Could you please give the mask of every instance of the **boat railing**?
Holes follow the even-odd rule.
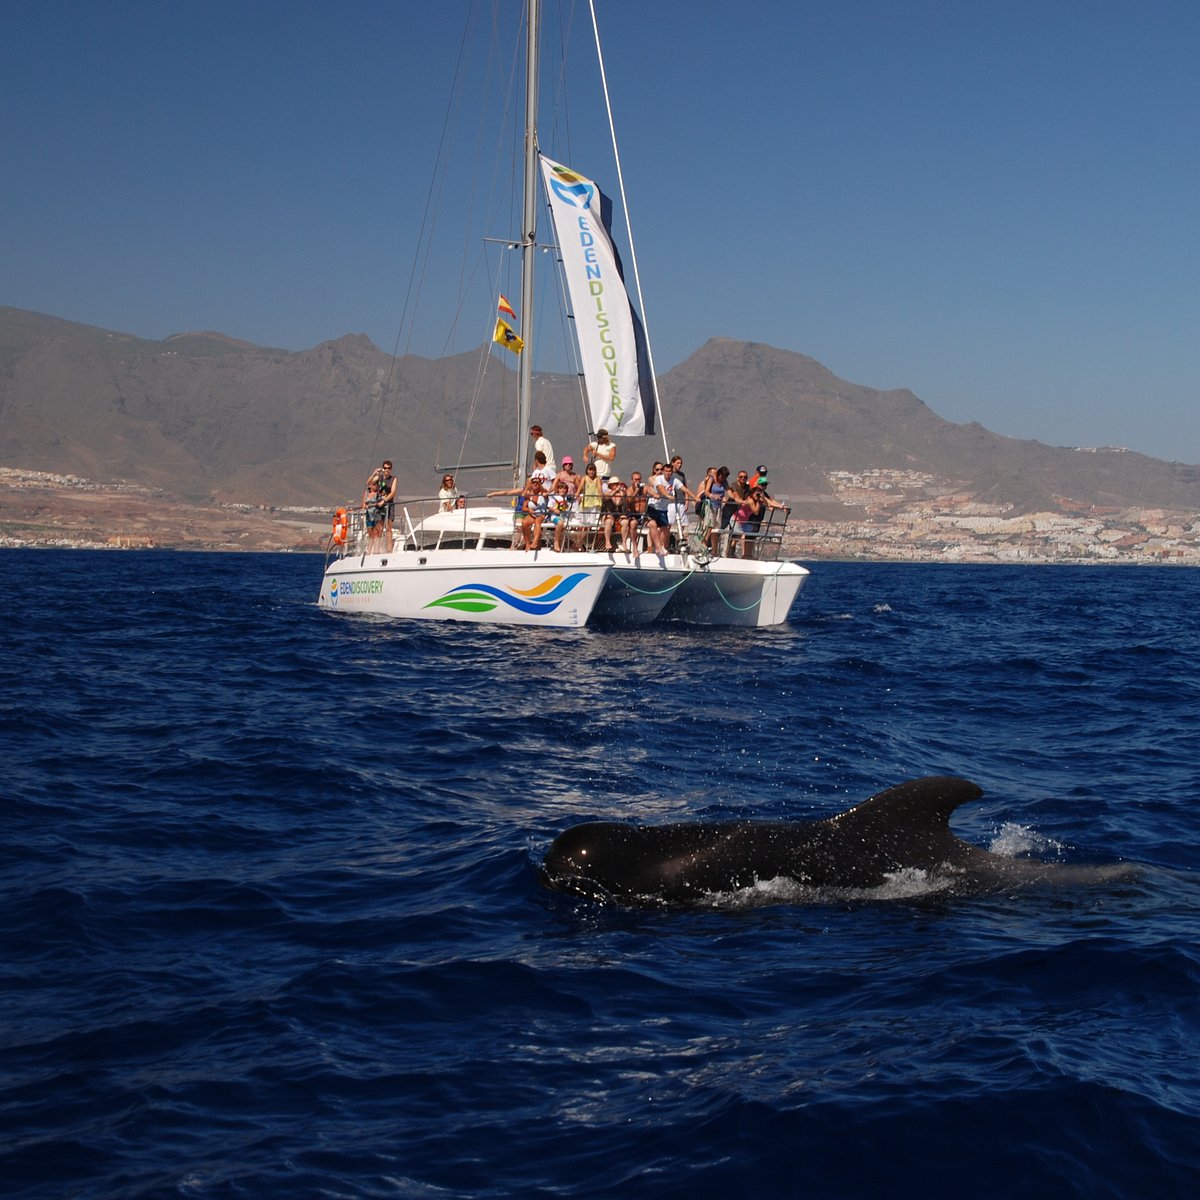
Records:
[[[359,556],[365,554],[385,554],[436,548],[471,548],[509,546],[512,542],[515,522],[507,506],[465,499],[449,510],[438,496],[410,498],[396,503],[389,540],[386,519],[380,519],[368,527],[366,510],[362,505],[336,510],[344,515],[346,524],[340,538],[336,518],[333,534],[329,540],[327,558]]]
[[[327,558],[433,549],[507,547],[521,544],[520,513],[506,504],[465,499],[448,511],[438,497],[417,497],[397,503],[392,526],[391,545],[386,544],[386,525],[377,524],[369,531],[364,507],[345,507],[345,539],[339,542],[336,534],[328,541]],[[764,561],[781,561],[784,556],[784,539],[790,508],[769,509],[755,528],[743,533],[732,522],[721,531],[718,541],[718,556],[752,558]],[[604,517],[575,511],[565,517],[565,531],[572,550],[601,550]],[[683,532],[688,553],[703,556],[702,527],[691,513],[690,522]],[[553,545],[555,526],[547,519],[542,530],[543,544]],[[615,528],[610,534],[614,543],[622,540]],[[677,550],[679,529],[672,530]]]
[[[781,507],[768,510],[760,525],[755,543],[755,557],[770,561],[778,561],[784,557],[783,548],[785,531],[791,512],[790,507]]]
[[[752,558],[762,561],[780,561],[784,559],[784,537],[787,523],[790,516],[790,507],[770,508],[759,522],[745,533],[736,528],[736,523],[732,521],[722,530],[719,542],[719,554],[723,557],[739,557]]]

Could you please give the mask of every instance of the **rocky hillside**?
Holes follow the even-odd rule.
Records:
[[[1053,510],[1072,500],[1078,505],[1200,508],[1200,467],[1172,464],[1127,451],[1083,451],[999,436],[974,423],[956,424],[940,418],[909,390],[878,391],[843,381],[810,357],[760,344],[713,339],[660,381],[675,441],[684,428],[701,434],[694,458],[720,457],[731,465],[767,463],[777,490],[819,495],[829,492],[829,473],[881,470],[932,474],[987,502],[1014,504],[1019,511]]]
[[[438,466],[512,459],[514,447],[515,374],[496,353],[478,352],[435,361],[409,356],[394,360],[363,336],[347,336],[299,353],[255,346],[215,333],[184,334],[157,341],[0,307],[0,465],[143,484],[186,500],[281,505],[335,504],[358,494],[368,469],[386,455],[396,462],[405,495],[435,491]],[[671,445],[686,454],[691,472],[711,461],[743,466],[768,463],[775,492],[833,500],[831,474],[883,468],[937,477],[936,491],[946,486],[1025,511],[1075,505],[1148,506],[1200,511],[1200,467],[1170,464],[1128,452],[1083,452],[1001,437],[978,425],[945,422],[909,391],[875,391],[839,379],[809,357],[759,344],[715,338],[660,380]],[[538,379],[534,415],[551,434],[560,455],[583,446],[586,432],[573,380],[553,376]],[[657,438],[622,441],[618,465],[647,467],[658,450]]]

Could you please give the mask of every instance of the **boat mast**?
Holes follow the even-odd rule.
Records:
[[[528,432],[532,416],[532,371],[534,267],[537,219],[537,134],[536,130],[538,91],[539,0],[527,0],[526,89],[524,151],[524,190],[521,239],[522,261],[521,296],[521,334],[525,345],[519,359],[518,402],[519,421],[518,484],[523,483],[528,473],[529,461],[529,445]]]

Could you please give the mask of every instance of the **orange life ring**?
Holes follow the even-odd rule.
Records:
[[[332,542],[337,545],[344,545],[347,539],[348,531],[348,516],[347,511],[344,507],[336,510],[333,520]]]

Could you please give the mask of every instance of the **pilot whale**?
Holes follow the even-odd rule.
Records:
[[[752,820],[710,823],[679,823],[643,826],[611,822],[592,822],[571,827],[555,838],[544,858],[539,875],[547,888],[598,898],[678,904],[701,901],[712,894],[733,892],[782,877],[811,888],[870,889],[880,887],[899,872],[917,870],[950,877],[955,883],[974,890],[1057,877],[1061,882],[1129,877],[1129,867],[1075,867],[999,856],[958,838],[949,830],[949,817],[957,807],[983,795],[981,787],[963,778],[926,777],[894,786],[833,817],[805,822]]]

